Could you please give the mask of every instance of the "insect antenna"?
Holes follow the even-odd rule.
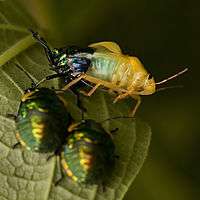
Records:
[[[159,85],[169,81],[169,80],[173,79],[186,72],[187,70],[188,72],[188,68],[185,68],[185,69],[177,73],[176,74],[169,77],[161,81],[156,83],[156,85]]]
[[[48,45],[47,46],[47,42],[41,37],[40,36],[38,33],[39,32],[36,32],[29,28],[28,30],[32,33],[32,36],[45,48],[48,52],[52,52],[51,51]]]
[[[101,125],[106,122],[111,120],[118,119],[135,119],[135,117],[123,116],[115,116],[117,117],[112,117],[101,121],[97,123],[100,123]],[[111,137],[120,129],[118,128],[113,128],[115,129],[111,130],[108,132],[111,136]]]
[[[101,124],[111,120],[118,119],[135,119],[135,117],[123,116],[115,116],[117,117],[112,117],[99,122],[100,124],[101,122]]]
[[[185,86],[181,85],[173,85],[175,86],[162,87],[157,89],[156,92],[157,92],[160,91],[158,92],[170,89],[178,88],[182,88]]]

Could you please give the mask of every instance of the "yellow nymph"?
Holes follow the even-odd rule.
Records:
[[[100,85],[108,89],[117,93],[117,97],[114,99],[114,103],[129,96],[137,101],[136,107],[135,105],[130,114],[133,117],[141,102],[140,95],[150,95],[156,92],[156,85],[167,81],[187,71],[187,68],[171,77],[168,78],[160,82],[156,83],[153,78],[146,70],[143,65],[137,57],[129,56],[123,54],[120,48],[116,43],[112,42],[100,42],[89,45],[89,47],[94,48],[95,52],[90,56],[91,62],[91,66],[86,73],[83,73],[64,87],[63,90],[67,89],[81,80],[85,80],[96,85],[87,93],[84,91],[81,92],[90,97]]]

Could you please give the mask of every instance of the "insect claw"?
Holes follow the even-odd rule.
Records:
[[[53,158],[55,154],[55,153],[47,157],[47,162]]]
[[[32,35],[35,39],[40,40],[40,38],[39,33],[34,31],[30,28],[28,28],[28,31],[30,31]]]
[[[16,120],[17,116],[13,114],[9,113],[8,114],[7,112],[6,117],[10,119]]]
[[[113,104],[114,103],[118,102],[121,98],[122,97],[118,96],[113,100]]]
[[[110,131],[111,134],[115,134],[119,129],[120,128],[116,128]]]
[[[54,185],[57,186],[58,186],[58,184],[62,181],[63,177],[61,177],[61,178],[56,181],[55,181]]]
[[[113,101],[113,103],[115,103],[119,100],[115,98]]]
[[[37,87],[37,84],[33,82],[31,84],[31,88],[33,89]]]
[[[101,189],[103,193],[106,192],[106,186],[104,181],[102,181],[101,185]]]
[[[28,28],[28,31],[32,33],[32,35],[39,34],[36,32],[34,32],[32,28]]]
[[[21,146],[20,142],[18,142],[12,146],[12,149],[15,149],[21,147]]]

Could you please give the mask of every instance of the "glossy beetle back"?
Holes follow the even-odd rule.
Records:
[[[115,157],[114,153],[115,147],[111,137],[101,126],[101,125],[92,120],[87,120],[80,124],[75,128],[67,138],[67,142],[61,154],[61,162],[64,169],[67,174],[70,178],[76,182],[90,184],[102,182],[107,175],[112,171],[114,165]]]
[[[67,127],[70,121],[70,116],[65,107],[63,102],[59,98],[54,91],[47,88],[40,88],[33,91],[29,91],[23,96],[20,104],[16,121],[16,127],[17,129],[16,136],[20,143],[26,148],[30,150],[42,152],[53,152],[60,148],[66,136],[67,131]]]

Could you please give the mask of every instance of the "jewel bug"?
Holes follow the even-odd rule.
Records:
[[[90,47],[82,48],[75,46],[70,46],[62,48],[55,48],[51,49],[48,45],[44,38],[40,37],[38,33],[33,31],[34,30],[29,29],[31,32],[34,38],[41,44],[45,51],[45,53],[49,62],[51,70],[56,72],[56,74],[53,74],[48,76],[43,80],[41,81],[48,80],[59,77],[63,79],[65,83],[69,83],[70,82],[80,75],[80,73],[86,73],[91,64],[90,54],[94,54],[94,50]],[[80,80],[83,84],[88,85],[84,80]]]
[[[158,90],[157,86],[162,84],[186,72],[188,69],[186,68],[174,75],[159,82],[155,82],[154,78],[146,70],[141,62],[137,57],[125,55],[122,52],[119,46],[114,42],[102,42],[91,44],[86,48],[72,47],[68,47],[57,49],[50,49],[45,40],[38,35],[38,33],[32,31],[33,36],[44,48],[52,70],[56,71],[56,74],[48,76],[42,81],[51,79],[57,77],[64,77],[65,82],[67,83],[62,90],[65,90],[71,87],[80,82],[84,84],[93,85],[91,90],[88,92],[83,91],[81,92],[87,96],[90,96],[101,86],[113,92],[117,93],[117,95],[113,102],[129,97],[134,98],[137,102],[133,109],[131,110],[130,115],[134,116],[141,102],[141,95],[150,95],[154,93]]]
[[[18,110],[17,116],[15,117],[16,127],[16,137],[19,142],[15,146],[19,144],[29,150],[40,152],[55,152],[59,150],[63,143],[66,137],[67,129],[68,124],[70,123],[71,117],[66,107],[65,102],[58,96],[54,90],[47,88],[36,88],[33,86],[31,88],[27,89],[22,97]],[[32,86],[37,84],[32,83]],[[16,66],[21,69],[19,65]]]
[[[103,183],[108,175],[112,172],[115,162],[116,157],[115,152],[115,146],[111,134],[106,131],[102,128],[101,124],[96,122],[93,120],[84,120],[79,123],[72,123],[68,128],[69,135],[66,139],[66,143],[63,147],[61,154],[61,164],[64,171],[67,175],[69,177],[74,181],[78,183],[85,184],[94,184]]]

